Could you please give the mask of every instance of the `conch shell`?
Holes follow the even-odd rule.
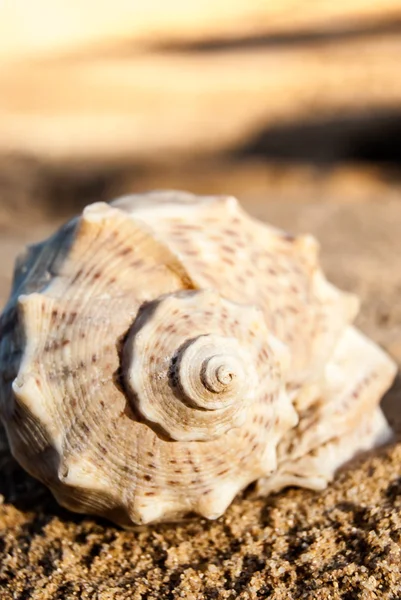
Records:
[[[199,197],[180,192],[154,192],[150,194],[126,196],[110,204],[95,203],[43,243],[31,247],[17,263],[11,297],[0,319],[0,413],[12,454],[29,473],[46,484],[61,504],[75,511],[103,515],[123,525],[173,520],[196,513],[212,520],[222,515],[237,493],[254,481],[262,495],[292,484],[318,489],[325,487],[339,465],[361,450],[369,448],[389,437],[389,428],[377,404],[394,377],[395,365],[387,355],[350,325],[358,309],[358,300],[328,284],[318,264],[318,243],[310,236],[295,237],[250,218],[232,197]]]

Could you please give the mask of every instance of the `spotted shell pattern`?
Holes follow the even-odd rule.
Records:
[[[389,428],[378,406],[396,371],[392,359],[350,325],[359,307],[355,297],[341,292],[327,282],[319,266],[317,242],[310,236],[295,237],[249,217],[232,197],[197,196],[175,191],[126,196],[110,204],[94,203],[45,242],[31,247],[17,262],[11,295],[0,320],[0,414],[14,458],[31,474],[46,484],[61,504],[77,512],[101,514],[124,526],[177,519],[196,513],[213,520],[221,515],[237,494],[255,480],[260,495],[294,484],[321,490],[341,464],[359,451],[373,446],[389,437]]]

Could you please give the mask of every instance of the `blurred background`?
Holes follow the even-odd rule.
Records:
[[[181,0],[164,0],[96,2],[92,0],[0,0],[0,305],[6,301],[14,258],[26,242],[33,242],[50,233],[61,222],[92,201],[111,199],[118,194],[164,187],[184,189],[200,193],[229,193],[237,196],[252,214],[293,231],[310,231],[320,238],[324,265],[330,277],[340,286],[360,293],[364,302],[360,325],[401,359],[401,212],[401,0]]]

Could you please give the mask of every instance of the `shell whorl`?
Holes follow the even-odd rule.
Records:
[[[230,429],[241,425],[245,421],[247,409],[257,394],[260,383],[258,375],[256,353],[251,345],[257,332],[263,325],[259,311],[254,308],[235,304],[221,298],[217,293],[209,291],[190,291],[169,295],[155,304],[147,306],[138,317],[131,330],[125,343],[123,363],[123,374],[130,398],[136,408],[146,420],[159,426],[170,439],[184,441],[213,439]]]
[[[219,410],[232,405],[246,397],[246,371],[251,369],[245,365],[249,357],[235,338],[225,337],[206,333],[192,340],[177,354],[177,358],[172,360],[177,364],[172,367],[173,375],[186,402],[195,408],[207,410]]]
[[[246,356],[236,339],[211,334],[207,334],[191,340],[188,345],[179,353],[175,376],[179,383],[180,388],[187,401],[195,408],[210,410],[218,410],[230,405],[246,396],[246,373],[247,369],[244,363]]]

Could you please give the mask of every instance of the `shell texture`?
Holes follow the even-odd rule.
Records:
[[[110,204],[92,204],[47,241],[31,247],[17,262],[10,299],[0,319],[0,414],[13,455],[27,471],[48,485],[60,503],[74,511],[101,514],[124,526],[177,519],[196,513],[213,520],[222,514],[238,492],[256,480],[259,493],[266,494],[292,484],[322,490],[339,466],[355,454],[389,438],[389,428],[378,405],[395,374],[395,365],[387,355],[350,325],[358,310],[358,300],[328,284],[319,266],[317,242],[310,236],[295,237],[248,217],[233,197],[200,197],[173,191],[126,196]]]

